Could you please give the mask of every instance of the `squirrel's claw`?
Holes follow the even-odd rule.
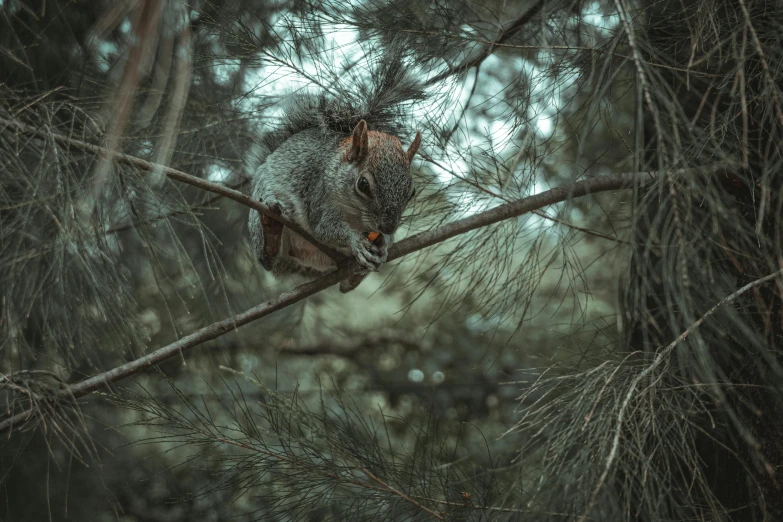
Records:
[[[377,272],[381,264],[385,262],[387,255],[386,248],[373,245],[370,241],[365,238],[360,238],[355,240],[352,246],[352,251],[355,258],[361,267],[367,270]]]

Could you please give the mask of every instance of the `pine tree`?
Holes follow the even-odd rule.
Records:
[[[773,520],[783,515],[777,472],[783,465],[781,439],[781,267],[778,133],[783,122],[777,6],[760,0],[667,1],[367,2],[156,0],[84,2],[7,0],[0,2],[0,383],[5,409],[0,419],[0,519],[245,520]],[[302,89],[353,96],[390,46],[405,46],[412,71],[428,86],[428,102],[412,103],[403,125],[423,130],[422,160],[414,166],[418,192],[388,266],[347,297],[330,289],[349,269],[306,283],[274,280],[252,259],[246,238],[247,212],[269,212],[250,198],[244,160],[252,143],[278,126],[286,94]]]

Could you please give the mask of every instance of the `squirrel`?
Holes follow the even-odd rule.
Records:
[[[275,212],[296,223],[322,244],[354,258],[360,267],[359,271],[339,284],[342,293],[353,290],[370,271],[377,271],[385,261],[403,213],[416,192],[409,167],[422,142],[419,130],[406,150],[397,135],[401,131],[402,105],[425,98],[422,84],[412,78],[398,55],[382,61],[369,87],[357,83],[337,96],[311,93],[294,95],[284,113],[283,124],[279,129],[266,135],[254,146],[246,166],[252,180],[252,197],[266,204]],[[252,249],[263,267],[276,276],[299,274],[312,279],[337,267],[333,260],[304,238],[270,217],[251,211],[248,221]]]

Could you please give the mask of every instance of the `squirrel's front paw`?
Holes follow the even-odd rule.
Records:
[[[353,241],[352,248],[353,255],[361,267],[371,271],[378,271],[381,264],[385,262],[388,254],[386,245],[377,245],[371,242],[366,237],[358,237]]]

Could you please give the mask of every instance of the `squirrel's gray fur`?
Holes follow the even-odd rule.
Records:
[[[349,291],[359,284],[368,270],[376,270],[384,261],[403,212],[415,192],[410,172],[410,162],[420,143],[420,135],[406,137],[411,146],[404,152],[398,137],[404,136],[405,104],[425,98],[423,84],[412,77],[404,65],[402,53],[393,49],[379,62],[370,84],[340,85],[329,94],[296,94],[289,98],[281,127],[265,135],[254,147],[245,166],[252,179],[252,195],[307,230],[318,241],[356,259],[363,270],[341,284],[341,291]],[[276,275],[298,274],[313,277],[335,268],[334,263],[323,253],[287,228],[273,238],[278,248],[273,256],[266,251],[267,244],[260,214],[251,210],[248,223],[251,241],[256,256],[265,268]],[[375,242],[370,242],[366,236],[371,230],[382,234]],[[371,198],[362,193],[357,185],[370,188]]]

